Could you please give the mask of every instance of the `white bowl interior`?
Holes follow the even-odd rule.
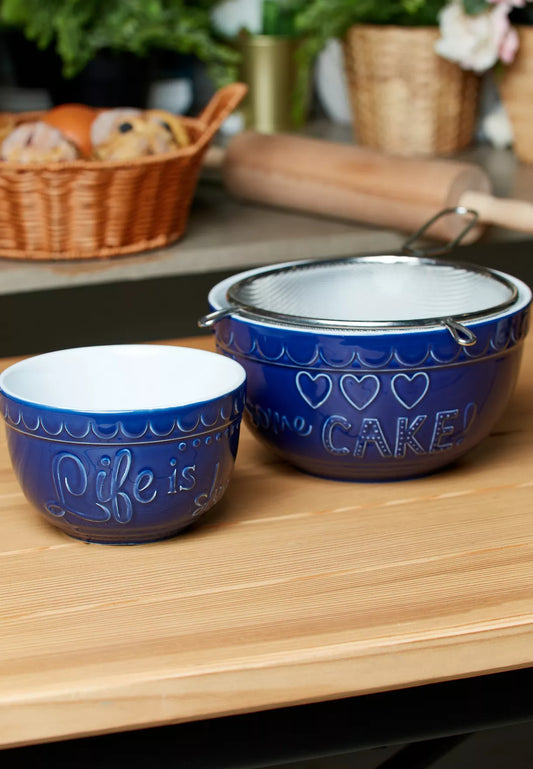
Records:
[[[0,391],[19,400],[53,408],[87,412],[117,412],[171,408],[214,399],[230,392],[243,383],[246,375],[241,365],[222,355],[197,349],[162,345],[114,345],[67,349],[32,357],[11,366],[0,375]]]

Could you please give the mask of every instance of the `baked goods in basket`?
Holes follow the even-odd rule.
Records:
[[[245,96],[246,85],[234,83],[218,90],[198,117],[180,117],[153,112],[153,118],[160,120],[159,131],[170,133],[163,123],[169,123],[177,149],[171,151],[134,157],[126,160],[100,160],[94,157],[91,141],[88,152],[82,151],[79,138],[72,138],[71,143],[79,147],[81,156],[71,161],[16,162],[0,161],[0,257],[24,259],[65,260],[114,257],[163,247],[178,240],[186,231],[190,208],[207,147],[221,124]],[[21,124],[44,121],[51,113],[0,113],[0,145]],[[62,105],[63,109],[56,108],[56,118],[75,114],[84,121],[86,110],[74,110],[75,105]],[[174,120],[178,121],[185,134],[185,142],[174,127]],[[61,125],[61,141],[69,141],[65,125]],[[95,109],[94,118],[102,111]],[[49,128],[59,129],[57,123]]]
[[[168,153],[189,145],[190,140],[182,119],[176,115],[162,110],[143,110],[132,108],[120,108],[99,110],[79,104],[64,104],[45,112],[40,120],[25,122],[11,128],[2,141],[0,155],[3,160],[27,163],[43,163],[75,160],[79,158],[101,161],[124,161],[146,156]]]
[[[66,103],[52,108],[44,113],[42,117],[43,121],[61,131],[78,149],[81,155],[86,158],[90,157],[92,153],[91,134],[91,126],[97,114],[97,110],[91,107],[81,104]]]
[[[76,160],[80,155],[78,148],[59,130],[42,121],[31,121],[33,122],[22,123],[11,131],[2,142],[0,152],[2,160],[13,161],[23,163],[37,163]]]
[[[91,125],[91,136],[94,158],[100,160],[125,160],[173,151],[189,144],[189,138],[180,118],[168,112],[157,110],[140,110],[119,108],[100,112]]]

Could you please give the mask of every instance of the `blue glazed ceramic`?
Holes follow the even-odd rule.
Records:
[[[531,291],[522,281],[505,276],[516,288],[516,301],[502,312],[466,324],[477,340],[473,344],[461,345],[441,323],[422,327],[358,329],[353,330],[305,328],[248,317],[237,309],[214,322],[217,350],[244,365],[248,379],[245,416],[255,435],[288,462],[307,472],[333,479],[369,481],[403,479],[432,472],[457,459],[487,436],[501,415],[513,390],[519,370],[523,339],[527,334]],[[215,312],[231,306],[227,299],[228,290],[236,280],[268,270],[264,268],[227,279],[213,288],[208,300]]]
[[[245,395],[245,372],[241,366],[212,352],[162,345],[120,345],[63,350],[29,358],[10,367],[0,377],[0,399],[12,464],[26,497],[51,523],[73,537],[92,542],[126,544],[168,538],[196,520],[221,499],[228,484],[236,456]]]

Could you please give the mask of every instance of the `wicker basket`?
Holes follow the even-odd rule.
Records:
[[[204,154],[212,138],[223,121],[235,108],[245,95],[247,87],[239,82],[220,89],[198,118],[183,118],[192,142],[189,146],[167,154],[150,156],[128,161],[78,161],[28,165],[10,162],[0,163],[0,257],[61,260],[118,256],[164,246],[180,238],[185,232],[189,212]],[[18,123],[38,117],[39,113],[2,113],[0,123]]]
[[[518,28],[519,40],[519,48],[514,62],[503,71],[499,87],[499,91],[511,124],[514,136],[513,149],[516,156],[519,160],[529,163],[533,163],[533,27],[521,26]]]
[[[397,155],[429,155],[455,152],[469,145],[472,139],[476,122],[479,86],[479,77],[446,60],[435,53],[434,46],[439,35],[438,28],[366,25],[356,25],[349,30],[344,42],[344,52],[354,119],[354,128],[357,140],[364,145]]]

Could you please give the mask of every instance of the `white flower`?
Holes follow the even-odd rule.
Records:
[[[527,0],[488,0],[488,2],[496,4],[501,4],[506,5],[512,7],[524,7]]]
[[[214,26],[220,33],[228,37],[232,37],[238,34],[241,29],[245,29],[252,34],[260,33],[262,24],[262,0],[223,0],[213,8],[211,15]]]
[[[438,54],[458,64],[465,69],[470,69],[480,73],[492,67],[501,56],[508,63],[513,59],[517,44],[516,33],[511,29],[508,16],[512,2],[495,2],[490,9],[475,15],[469,15],[464,12],[461,0],[454,0],[441,11],[439,19],[441,37],[434,47]]]

